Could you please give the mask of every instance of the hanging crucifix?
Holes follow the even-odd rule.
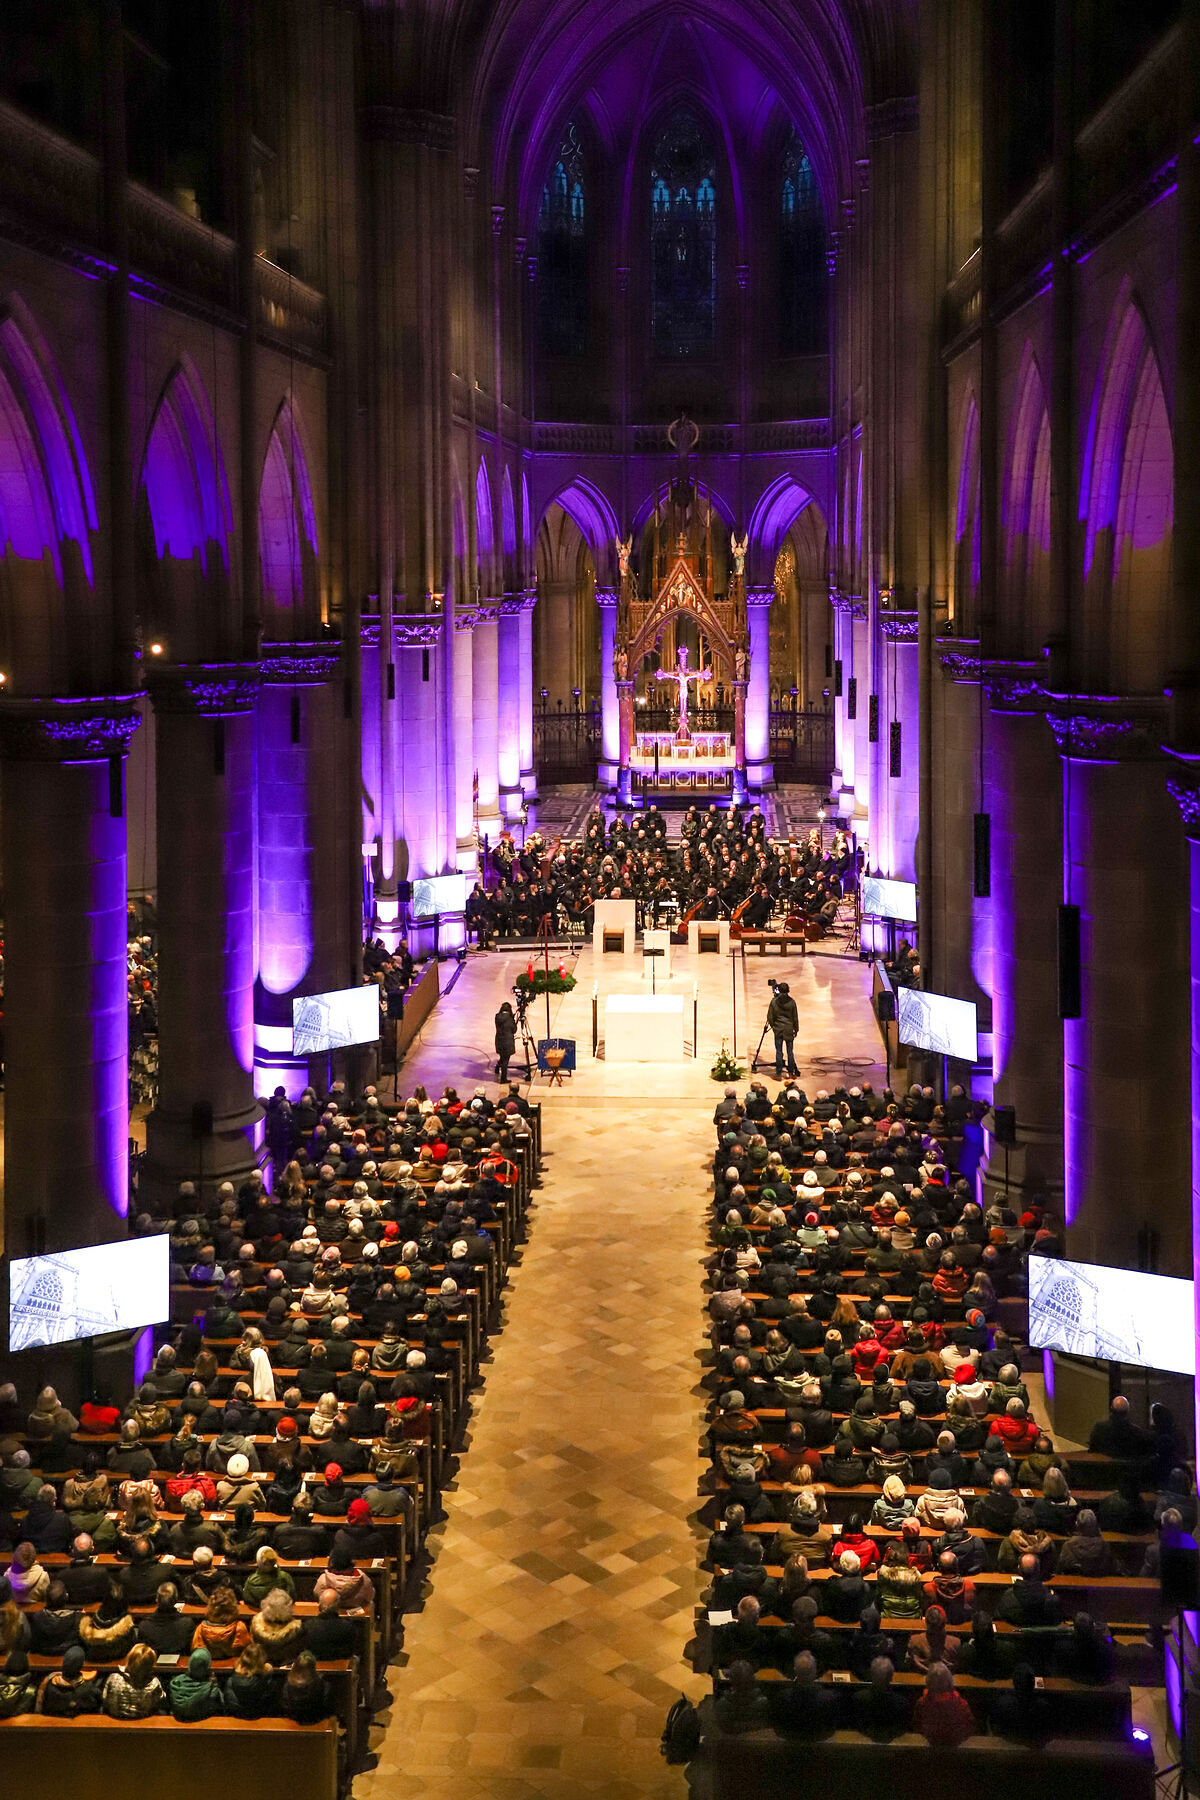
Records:
[[[692,740],[688,722],[689,708],[689,685],[693,682],[701,682],[712,678],[712,669],[688,671],[688,647],[684,645],[679,647],[677,655],[678,665],[677,670],[658,670],[656,680],[674,682],[677,686],[679,717],[674,741],[683,744],[688,743]]]

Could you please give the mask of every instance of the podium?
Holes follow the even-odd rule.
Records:
[[[730,925],[728,920],[702,922],[693,920],[687,927],[688,951],[691,956],[714,952],[725,958],[730,952]]]
[[[610,995],[605,1002],[605,1062],[675,1062],[683,1059],[683,996]]]
[[[635,948],[636,928],[636,903],[633,899],[621,900],[597,900],[594,906],[593,950],[602,956],[606,951],[618,951],[622,954],[631,954]]]
[[[669,981],[671,974],[671,956],[670,931],[666,928],[648,928],[643,932],[642,943],[643,952],[661,952],[658,956],[643,955],[643,979],[652,980],[652,985],[658,980]],[[652,974],[651,963],[656,963],[657,967]]]

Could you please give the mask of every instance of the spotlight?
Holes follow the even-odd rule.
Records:
[[[1134,1725],[1131,1730],[1131,1736],[1133,1741],[1140,1744],[1150,1743],[1151,1739],[1151,1733],[1146,1728]]]
[[[826,815],[826,811],[824,807],[820,807],[818,810],[818,819],[821,824],[825,823]]]
[[[149,653],[153,656],[157,657],[162,655],[164,651],[164,645],[159,641],[154,641],[149,646]]]
[[[0,671],[0,686],[5,685],[7,681],[7,675],[5,671]]]

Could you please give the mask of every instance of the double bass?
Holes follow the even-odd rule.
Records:
[[[754,896],[753,888],[750,894],[734,908],[730,916],[730,937],[736,939],[740,939],[742,935],[740,920]]]

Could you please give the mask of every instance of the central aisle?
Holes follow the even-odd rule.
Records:
[[[683,1772],[663,1762],[657,1745],[668,1706],[682,1691],[699,1700],[707,1686],[684,1659],[701,1587],[697,1449],[705,1405],[697,1356],[703,1329],[700,1286],[717,1086],[707,1073],[737,1005],[739,1050],[758,1038],[772,974],[791,980],[802,1018],[797,1053],[809,1089],[834,1084],[838,1071],[813,1067],[812,1057],[855,1057],[848,1079],[863,1075],[878,1049],[865,968],[854,959],[826,955],[749,961],[678,955],[670,989],[684,992],[690,1040],[692,982],[698,983],[700,1056],[661,1066],[591,1060],[591,992],[644,992],[640,957],[595,957],[589,946],[575,963],[576,992],[551,1004],[551,1031],[576,1037],[580,1062],[575,1080],[559,1090],[533,1084],[543,1108],[544,1183],[529,1214],[529,1240],[513,1269],[457,1479],[445,1492],[446,1520],[429,1535],[433,1562],[423,1610],[405,1617],[405,1655],[386,1672],[394,1703],[371,1734],[379,1766],[355,1781],[355,1800],[389,1800],[397,1792],[427,1800],[562,1800],[579,1793],[621,1800],[687,1794]],[[528,954],[473,955],[426,1025],[401,1077],[401,1090],[492,1082],[492,1016]],[[541,1036],[546,1016],[539,1001],[533,1023]]]
[[[712,1095],[671,1108],[555,1098],[544,1110],[545,1185],[530,1216],[530,1238],[506,1294],[506,1312],[456,1483],[446,1493],[448,1521],[430,1535],[435,1558],[425,1610],[406,1619],[404,1664],[387,1672],[394,1702],[379,1734],[379,1768],[355,1782],[356,1797],[394,1793],[441,1797],[685,1794],[683,1774],[663,1763],[657,1745],[667,1708],[681,1690],[704,1691],[683,1660],[702,1579],[690,1519],[697,1509],[699,1270]]]

